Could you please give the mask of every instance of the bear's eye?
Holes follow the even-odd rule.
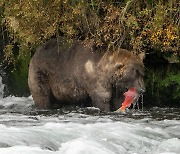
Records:
[[[144,76],[144,72],[141,70],[136,70],[136,74],[143,77]]]

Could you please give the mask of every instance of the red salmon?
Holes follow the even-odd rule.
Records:
[[[122,112],[123,111],[127,108],[131,106],[131,105],[138,96],[138,94],[135,89],[136,88],[133,87],[129,88],[129,90],[123,94],[125,97],[125,98],[124,102],[123,102],[121,107],[116,111],[118,111]]]

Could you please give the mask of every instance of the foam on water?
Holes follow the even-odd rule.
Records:
[[[52,122],[46,122],[46,118],[42,116],[38,120],[40,121],[40,125],[38,125],[32,121],[30,126],[26,125],[16,126],[7,126],[4,124],[0,124],[0,147],[1,145],[0,152],[1,154],[6,153],[11,153],[13,150],[13,153],[48,153],[79,154],[83,153],[94,154],[125,154],[136,153],[141,154],[147,153],[151,154],[162,153],[179,153],[180,151],[179,129],[172,133],[174,134],[169,133],[169,128],[157,127],[156,125],[149,123],[133,123],[133,121],[128,123],[124,122],[105,121],[101,122],[97,122],[89,124],[76,123],[72,122],[66,122],[62,121],[62,117],[60,118],[56,117],[52,117]],[[172,121],[172,125],[177,127],[177,121]],[[166,121],[163,121],[164,125],[166,125]],[[24,121],[26,118],[28,119],[29,117],[24,117]],[[81,118],[78,120],[82,120]],[[174,136],[178,136],[175,138]]]
[[[180,123],[178,115],[180,115],[180,111],[172,109],[169,113],[165,112],[166,108],[162,110],[157,108],[147,111],[133,111],[123,115],[115,113],[107,114],[100,114],[98,110],[94,108],[88,108],[88,112],[83,111],[87,109],[78,109],[78,111],[59,112],[49,111],[36,111],[34,108],[34,103],[31,96],[27,98],[23,97],[12,97],[2,98],[0,100],[0,154],[24,154],[24,153],[29,154],[146,154],[180,154]],[[172,118],[167,119],[167,115]],[[90,112],[94,114],[87,114]],[[156,115],[158,117],[152,117]]]

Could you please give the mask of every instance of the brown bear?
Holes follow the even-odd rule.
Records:
[[[124,49],[118,49],[118,51],[113,52],[110,51],[105,53],[94,51],[94,49],[90,47],[85,46],[79,41],[75,41],[70,44],[63,40],[52,39],[47,42],[39,47],[39,48],[30,61],[28,81],[30,91],[35,102],[36,107],[39,109],[48,109],[52,108],[58,104],[60,108],[65,105],[70,105],[93,106],[98,108],[103,111],[110,111],[118,109],[121,105],[124,98],[123,93],[128,89],[133,86],[139,94],[145,90],[143,79],[144,71],[144,66],[142,60],[139,56],[136,56]]]

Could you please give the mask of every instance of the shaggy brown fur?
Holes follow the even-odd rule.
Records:
[[[86,106],[91,105],[99,108],[103,111],[115,110],[119,108],[124,98],[122,94],[130,87],[135,87],[138,93],[145,89],[143,81],[144,69],[143,65],[142,60],[124,49],[120,49],[115,52],[101,53],[95,52],[90,48],[84,46],[80,42],[76,41],[71,45],[66,44],[61,41],[57,46],[57,40],[53,39],[41,46],[32,58],[30,64],[28,81],[30,90],[34,100],[37,108],[42,109],[48,109],[52,108],[54,104],[59,104],[60,106],[67,105],[81,105]]]

